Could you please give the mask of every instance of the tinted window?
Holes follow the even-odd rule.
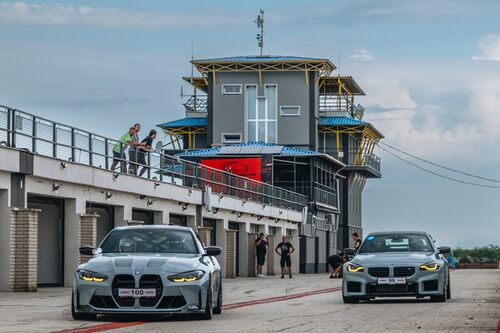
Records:
[[[175,230],[147,229],[131,229],[127,230],[115,230],[106,238],[101,247],[103,253],[187,253],[194,254],[198,253],[197,247],[194,239],[192,235],[189,231]]]
[[[395,252],[434,252],[433,248],[429,240],[426,235],[410,234],[388,234],[384,235],[369,235],[363,243],[358,253]]]

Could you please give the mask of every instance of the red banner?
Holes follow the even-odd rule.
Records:
[[[262,163],[260,157],[256,157],[252,158],[234,158],[212,159],[203,159],[200,164],[228,172],[237,175],[245,177],[259,181],[261,181],[262,177]]]

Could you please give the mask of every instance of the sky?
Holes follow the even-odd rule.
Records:
[[[190,59],[193,53],[195,58],[257,54],[255,17],[261,7],[265,12],[264,54],[307,56],[331,59],[339,68],[338,73],[352,75],[368,95],[357,100],[366,107],[365,117],[385,135],[384,142],[436,163],[499,180],[500,105],[500,3],[496,1],[432,0],[410,1],[390,0],[370,1],[364,0],[338,1],[298,0],[276,1],[122,1],[102,0],[54,2],[46,1],[5,2],[0,1],[0,103],[110,137],[120,137],[132,123],[139,122],[148,130],[159,123],[184,117],[181,94],[182,77],[191,73]],[[363,221],[365,232],[385,230],[424,230],[430,232],[440,245],[469,247],[500,243],[500,189],[478,187],[457,183],[431,175],[408,165],[379,149],[374,152],[382,158],[382,179],[368,179],[363,198]],[[463,180],[496,186],[500,183],[486,182],[433,168],[432,170]],[[184,92],[191,90],[184,84]]]

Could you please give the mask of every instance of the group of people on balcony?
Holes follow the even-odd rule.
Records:
[[[157,131],[153,129],[149,131],[149,133],[141,142],[140,140],[139,133],[141,129],[141,125],[136,122],[117,142],[113,148],[113,162],[111,166],[111,170],[115,170],[120,163],[120,171],[123,173],[127,173],[137,175],[137,172],[140,166],[143,166],[138,176],[142,176],[149,168],[149,164],[146,160],[147,155],[152,149],[153,141],[156,139]],[[125,153],[128,148],[128,159],[129,161],[127,169],[127,159]]]

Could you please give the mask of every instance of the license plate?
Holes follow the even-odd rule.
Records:
[[[381,285],[397,285],[406,284],[406,278],[403,278],[400,277],[396,278],[378,278],[378,284]]]
[[[156,297],[156,289],[152,288],[153,289],[131,289],[119,288],[118,292],[118,296],[121,297],[125,298],[129,297],[134,298],[149,298]]]

